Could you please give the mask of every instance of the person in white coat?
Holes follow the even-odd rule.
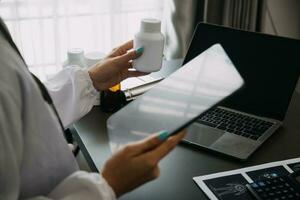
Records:
[[[66,127],[86,114],[90,111],[96,99],[97,91],[105,90],[129,77],[144,75],[139,72],[130,70],[132,60],[138,57],[140,51],[132,50],[132,40],[115,49],[102,61],[87,70],[72,66],[61,71],[56,76],[45,83],[46,88],[29,72],[25,63],[12,40],[2,20],[0,20],[0,157],[0,200],[29,199],[53,199],[68,200],[85,199],[112,200],[159,176],[158,162],[171,151],[184,136],[184,131],[170,138],[166,132],[150,136],[142,141],[129,144],[115,154],[107,161],[100,174],[80,171],[73,155],[64,138],[62,127]],[[58,112],[58,116],[55,113],[47,99],[47,94],[49,94]],[[61,125],[58,119],[59,115],[61,119]]]

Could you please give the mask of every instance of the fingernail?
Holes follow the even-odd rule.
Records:
[[[138,55],[142,54],[142,53],[144,49],[145,48],[141,47],[137,49],[136,48],[136,52]]]
[[[166,130],[162,131],[157,134],[157,138],[161,141],[165,141],[168,137],[169,135],[168,131],[164,131]]]

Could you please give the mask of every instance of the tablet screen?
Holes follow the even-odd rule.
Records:
[[[108,119],[107,124],[110,142],[121,144],[142,139],[150,134],[165,130],[171,133],[176,132],[191,123],[202,114],[233,93],[243,85],[243,80],[224,50],[220,44],[215,44],[183,66],[143,95],[138,98],[114,114]]]

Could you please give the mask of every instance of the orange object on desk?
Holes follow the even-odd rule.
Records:
[[[121,84],[120,83],[110,88],[109,89],[110,91],[115,92],[121,90]]]

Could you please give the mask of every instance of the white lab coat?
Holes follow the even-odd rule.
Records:
[[[58,199],[69,200],[86,199],[111,200],[116,198],[114,192],[100,174],[79,171],[76,161],[64,138],[58,122],[53,112],[45,102],[37,85],[26,68],[22,60],[17,53],[4,38],[0,33],[0,200],[29,199]],[[45,84],[48,89],[64,125],[67,126],[90,111],[96,99],[96,91],[93,86],[87,71],[81,69],[77,67],[70,67],[62,71]]]

